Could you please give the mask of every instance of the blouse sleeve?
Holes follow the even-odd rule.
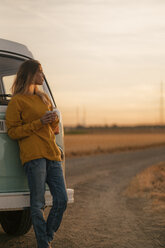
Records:
[[[32,134],[43,126],[40,119],[35,120],[30,123],[24,124],[23,123],[21,117],[21,109],[16,99],[14,99],[10,101],[6,112],[6,123],[8,135],[13,139],[17,139],[16,140],[24,138],[29,136],[32,135]]]
[[[57,118],[58,119],[50,124],[50,125],[53,132],[56,133],[57,131],[58,129],[59,131],[59,126],[58,128],[59,123],[59,119]]]

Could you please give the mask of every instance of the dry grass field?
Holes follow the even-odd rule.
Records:
[[[165,211],[165,162],[161,162],[161,163],[152,166],[146,169],[139,174],[136,175],[131,182],[129,186],[124,193],[126,195],[131,198],[135,198],[144,197],[151,199],[153,204],[153,207],[160,210],[160,209],[164,209]]]
[[[155,146],[165,145],[165,133],[159,133],[161,132],[155,133],[150,132],[142,133],[134,133],[130,132],[124,133],[119,133],[114,133],[92,134],[71,134],[65,135],[65,145],[66,157],[86,155],[101,153],[105,153],[123,151],[139,149]]]
[[[129,132],[131,133],[126,133],[88,134],[69,135],[65,135],[65,141],[66,157],[80,156],[87,155],[102,153],[107,153],[125,151],[139,149],[144,149],[150,147],[165,145],[165,133],[133,133]],[[129,197],[138,197],[146,197],[152,199],[153,204],[154,208],[159,208],[157,209],[165,208],[165,162],[150,167],[136,176],[132,181],[125,193]]]

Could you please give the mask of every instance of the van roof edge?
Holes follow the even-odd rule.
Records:
[[[5,53],[4,52],[16,55],[22,55],[27,58],[33,58],[33,55],[32,54],[26,46],[20,43],[14,41],[3,39],[0,38],[0,54],[1,52]]]

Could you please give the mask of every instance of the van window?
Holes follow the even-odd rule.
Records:
[[[0,105],[7,105],[10,98],[5,96],[4,94],[11,94],[11,87],[15,76],[19,67],[24,60],[22,59],[17,59],[14,57],[4,55],[0,55]]]
[[[3,79],[3,84],[5,92],[5,94],[12,94],[11,89],[13,83],[16,75],[12,75],[8,76],[4,76]]]
[[[4,91],[5,93],[6,94],[12,95],[11,87],[12,87],[16,74],[15,75],[5,76],[2,78]],[[51,100],[53,106],[55,106],[54,102],[51,95],[46,83],[45,81],[43,85],[44,86],[38,86],[38,89],[42,91],[46,92]],[[11,97],[7,97],[6,95],[5,99],[5,100],[9,101]]]
[[[11,88],[15,77],[19,67],[24,60],[20,59],[16,59],[16,58],[0,56],[0,95],[0,105],[6,104],[4,105],[6,105],[11,98],[11,97],[4,96],[3,94],[10,94],[11,96]],[[50,98],[53,105],[54,107],[55,105],[55,103],[50,91],[49,87],[46,81],[46,79],[43,85],[44,86],[39,86],[40,90],[42,90],[47,93]]]

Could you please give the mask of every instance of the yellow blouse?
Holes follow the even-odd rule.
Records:
[[[57,120],[51,124],[43,125],[39,119],[44,115],[47,110],[52,110],[52,107],[48,107],[41,99],[38,95],[23,95],[19,94],[14,96],[13,96],[11,100],[8,105],[6,113],[6,124],[9,136],[13,139],[19,140],[18,141],[20,149],[20,157],[23,164],[31,160],[41,158],[46,158],[52,160],[61,161],[61,153],[56,143],[54,131],[58,124],[59,120]]]

